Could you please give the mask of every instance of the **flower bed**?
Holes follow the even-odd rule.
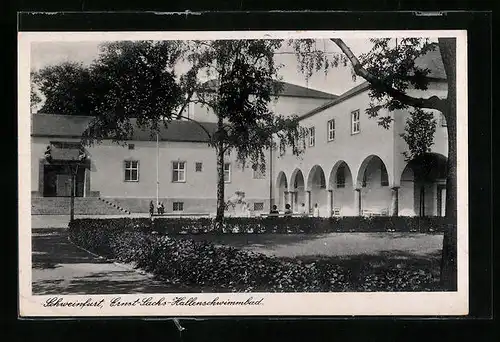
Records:
[[[146,231],[150,229],[133,220],[120,222],[126,224],[121,227],[118,223],[109,224],[105,229],[97,222],[101,220],[75,220],[70,224],[69,233],[71,240],[76,244],[88,250],[105,257],[127,263],[132,263],[138,268],[152,273],[164,281],[189,291],[189,289],[223,292],[247,291],[258,292],[282,292],[369,291],[375,290],[392,291],[423,291],[435,289],[435,282],[429,270],[415,269],[392,269],[381,272],[368,269],[362,272],[356,271],[356,275],[352,275],[352,270],[332,260],[327,259],[308,261],[271,257],[230,247],[220,247],[206,242],[180,238]]]

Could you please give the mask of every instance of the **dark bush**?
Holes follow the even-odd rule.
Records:
[[[226,232],[239,233],[289,233],[298,234],[340,232],[384,232],[388,231],[407,232],[442,232],[446,223],[444,217],[338,217],[327,218],[295,217],[267,217],[265,218],[226,218],[224,224]],[[161,233],[172,234],[216,233],[212,219],[206,218],[156,218],[152,224],[152,229]]]
[[[272,292],[368,291],[377,289],[389,291],[423,291],[432,289],[433,278],[428,270],[396,269],[378,274],[370,272],[357,275],[357,279],[353,281],[351,270],[330,260],[304,261],[296,259],[268,257],[262,254],[249,252],[230,247],[219,247],[207,242],[202,242],[149,232],[148,226],[143,221],[125,220],[114,220],[112,224],[105,220],[74,220],[69,227],[69,234],[72,241],[78,245],[97,254],[126,263],[133,263],[136,267],[152,273],[167,283],[189,290],[228,292],[235,291]]]

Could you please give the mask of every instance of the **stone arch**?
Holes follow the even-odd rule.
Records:
[[[364,159],[359,168],[357,173],[356,180],[355,188],[359,189],[363,187],[363,182],[365,178],[367,170],[372,164],[379,165],[384,169],[387,174],[387,181],[388,185],[393,184],[393,180],[392,173],[387,167],[386,163],[379,156],[375,155],[369,155]]]
[[[317,203],[318,207],[320,216],[326,216],[328,212],[328,197],[326,179],[323,169],[320,165],[314,165],[309,172],[307,179],[306,190],[306,207],[311,210]]]
[[[332,209],[332,214],[344,216],[353,216],[357,215],[355,204],[355,195],[353,183],[353,177],[351,169],[345,160],[340,160],[335,163],[330,172],[328,183],[328,189],[331,193],[331,201],[330,205]]]
[[[378,155],[369,155],[362,162],[358,170],[356,180],[356,189],[358,192],[358,212],[362,215],[389,215],[393,206],[391,184],[393,184],[393,179],[391,179],[390,174],[385,162]]]
[[[305,179],[303,174],[301,170],[297,168],[292,172],[288,189],[292,192],[292,198],[291,202],[292,208],[295,212],[297,212],[301,203],[305,203]]]
[[[278,199],[276,204],[279,209],[284,210],[287,202],[288,183],[286,175],[282,170],[278,174],[276,181],[276,186],[278,193],[277,199]]]
[[[446,185],[447,169],[447,159],[444,155],[437,153],[428,153],[413,159],[407,163],[400,176],[399,201],[399,215],[404,216],[444,216],[445,212]]]
[[[348,164],[343,160],[340,160],[335,163],[330,172],[328,181],[327,186],[328,190],[333,190],[336,188],[337,178],[336,180],[337,174],[337,170],[342,166],[344,167],[345,173],[345,183],[347,184],[349,183],[352,187],[353,179],[353,178],[351,170]]]

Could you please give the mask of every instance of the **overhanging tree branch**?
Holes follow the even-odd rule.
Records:
[[[446,101],[436,96],[425,98],[412,97],[394,88],[379,78],[373,75],[364,68],[358,58],[353,53],[349,47],[344,43],[342,39],[334,38],[330,39],[337,45],[350,61],[356,74],[369,82],[373,86],[386,92],[390,96],[400,102],[413,107],[422,108],[435,109],[443,112],[445,109],[445,105]]]

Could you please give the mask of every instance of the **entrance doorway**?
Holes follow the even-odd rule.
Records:
[[[43,197],[67,197],[71,196],[71,173],[67,166],[63,165],[44,165]],[[78,170],[75,181],[75,197],[84,197],[85,179],[85,168],[81,166]]]

